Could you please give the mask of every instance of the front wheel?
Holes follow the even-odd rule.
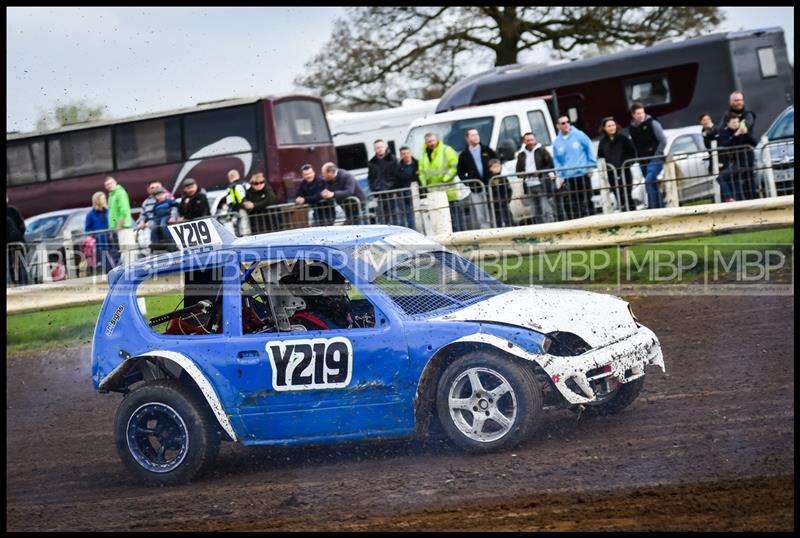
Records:
[[[128,394],[121,403],[116,415],[114,429],[116,446],[123,463],[138,479],[148,484],[164,486],[185,483],[190,481],[208,467],[218,453],[220,440],[216,430],[216,424],[207,407],[195,394],[176,382],[161,380],[144,385]]]
[[[542,412],[542,394],[531,370],[512,360],[479,352],[472,352],[451,363],[440,378],[437,389],[437,414],[443,428],[450,439],[461,448],[473,452],[487,452],[511,448],[529,436],[538,425]]]

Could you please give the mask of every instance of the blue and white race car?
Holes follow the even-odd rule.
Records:
[[[114,432],[119,454],[130,472],[149,484],[167,485],[189,481],[210,465],[224,440],[251,445],[283,445],[426,435],[436,423],[455,444],[474,453],[506,449],[529,437],[536,429],[545,408],[571,408],[588,415],[616,413],[633,402],[641,390],[647,365],[665,366],[657,336],[638,322],[625,301],[601,293],[507,286],[425,236],[398,226],[348,226],[304,229],[237,238],[212,218],[169,227],[181,250],[114,269],[109,275],[109,291],[98,317],[92,348],[92,376],[95,389],[125,394],[116,414]],[[151,309],[169,302],[170,308],[156,314]]]

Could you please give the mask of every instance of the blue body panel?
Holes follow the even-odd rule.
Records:
[[[422,373],[434,353],[460,337],[481,332],[501,337],[533,353],[540,351],[544,336],[520,327],[476,322],[423,320],[406,317],[388,296],[370,283],[377,270],[369,264],[359,263],[358,249],[381,242],[386,236],[408,234],[408,229],[386,226],[324,228],[268,234],[234,240],[232,244],[203,251],[188,251],[147,259],[122,269],[115,269],[109,277],[110,289],[97,320],[92,351],[92,378],[95,389],[128,356],[139,356],[158,351],[177,352],[191,360],[210,383],[242,444],[294,444],[332,440],[404,436],[415,431],[415,396]],[[375,312],[375,327],[285,333],[242,334],[240,262],[300,258],[324,260],[334,266],[371,302]],[[151,329],[137,306],[137,285],[151,275],[222,266],[223,318],[222,334],[183,336],[159,334]],[[348,379],[333,387],[286,390],[275,385],[276,365],[284,350],[308,349],[310,362],[304,371],[292,366],[292,375],[307,374],[309,380],[334,379],[342,355],[328,350],[333,340],[347,341],[352,348],[352,366],[348,371]]]

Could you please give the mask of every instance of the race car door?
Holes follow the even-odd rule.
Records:
[[[230,378],[236,380],[239,395],[234,417],[247,433],[246,443],[288,443],[330,438],[358,438],[376,435],[402,435],[413,430],[413,386],[409,377],[409,355],[401,320],[381,309],[357,291],[343,273],[320,261],[320,251],[309,252],[298,250],[282,258],[263,259],[253,263],[243,263],[242,306],[242,335],[233,338],[235,370]]]

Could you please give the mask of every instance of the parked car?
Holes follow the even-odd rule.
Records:
[[[455,446],[477,453],[508,449],[534,434],[545,407],[578,410],[585,416],[615,414],[633,403],[643,386],[646,366],[665,367],[658,338],[635,318],[628,303],[614,296],[575,290],[512,287],[497,280],[425,236],[397,226],[344,226],[334,230],[312,228],[237,238],[214,218],[171,225],[170,231],[182,252],[148,258],[110,272],[108,294],[97,319],[92,348],[92,383],[102,394],[112,391],[124,394],[114,421],[115,445],[125,466],[137,478],[152,485],[170,485],[190,481],[211,465],[223,440],[250,445],[286,445],[426,435],[434,418]],[[142,311],[137,291],[160,288],[171,298],[167,309]],[[173,310],[176,290],[183,299]]]
[[[36,215],[25,219],[26,228],[25,239],[28,251],[27,258],[29,262],[30,278],[32,283],[41,283],[44,279],[45,271],[49,272],[53,280],[63,280],[66,276],[63,264],[66,259],[64,243],[65,233],[81,234],[84,230],[86,216],[91,209],[91,207],[59,210]],[[82,257],[80,240],[72,245],[72,255],[76,267],[80,264]],[[35,254],[38,245],[43,245],[47,253],[47,262]],[[131,210],[133,221],[137,219],[141,209],[137,207]]]
[[[769,151],[777,195],[793,194],[794,166],[794,113],[793,105],[786,108],[773,122],[761,139],[755,150],[756,165],[759,182],[762,186],[766,184],[766,173],[765,152]]]
[[[716,190],[716,176],[710,173],[710,154],[705,147],[700,126],[691,126],[674,129],[665,129],[664,133],[667,139],[665,155],[674,160],[678,188],[679,204],[701,200],[714,201]],[[633,187],[631,193],[637,210],[647,208],[647,196],[644,183],[644,177],[639,166],[632,166]],[[666,170],[666,166],[659,175],[658,180],[664,180]],[[663,183],[661,187],[662,197],[668,193]]]

